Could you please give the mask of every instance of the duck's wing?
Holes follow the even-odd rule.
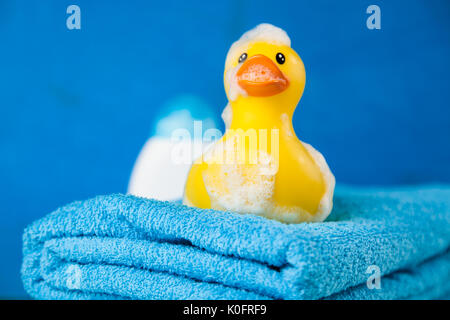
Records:
[[[335,178],[328,165],[323,155],[312,146],[308,143],[302,142],[303,145],[308,152],[314,160],[321,172],[324,177],[326,185],[326,189],[325,193],[320,202],[318,211],[314,218],[315,221],[324,221],[331,212],[333,205],[333,197],[335,185]]]

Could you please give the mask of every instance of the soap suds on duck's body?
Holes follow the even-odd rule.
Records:
[[[282,126],[282,133],[289,137],[294,137],[292,127],[291,120],[287,114],[285,113],[283,113],[280,118],[281,118]]]
[[[240,164],[235,157],[235,152],[239,139],[238,134],[228,138],[226,142],[219,143],[204,156],[204,161],[211,165],[203,173],[203,180],[213,208],[224,210],[229,210],[241,213],[250,213],[263,215],[264,212],[270,210],[275,184],[275,176],[276,170],[270,170],[270,167],[274,165],[271,160],[271,156],[259,150],[257,152],[257,163],[251,164],[247,162]],[[232,155],[235,161],[228,163],[224,163],[228,155]],[[264,168],[269,169],[263,171]]]
[[[335,178],[330,169],[325,159],[322,154],[318,151],[311,145],[302,141],[303,145],[314,160],[323,175],[326,185],[326,190],[319,204],[318,211],[314,217],[313,221],[322,221],[328,216],[332,209],[333,203],[333,197],[335,185]]]
[[[273,197],[276,178],[276,170],[268,170],[263,173],[260,169],[275,166],[273,159],[269,154],[258,151],[258,164],[223,164],[223,159],[226,159],[227,152],[233,152],[238,140],[236,136],[227,141],[211,147],[204,156],[204,160],[210,164],[216,163],[222,165],[216,165],[210,169],[203,172],[203,180],[213,208],[221,210],[227,210],[245,214],[249,213],[263,216],[267,218],[279,220],[280,215],[286,223],[297,223],[301,221],[323,221],[332,209],[332,202],[335,183],[335,179],[328,166],[322,154],[307,143],[301,142],[314,160],[324,176],[326,183],[326,190],[320,202],[318,210],[314,215],[299,207],[287,207],[275,205],[273,201]]]
[[[232,119],[232,110],[230,104],[228,103],[224,109],[221,115],[222,118],[225,124],[225,128],[227,129],[230,127]]]

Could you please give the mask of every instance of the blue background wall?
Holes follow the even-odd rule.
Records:
[[[295,115],[295,127],[299,136],[324,153],[339,182],[358,184],[404,184],[440,181],[450,183],[450,95],[449,86],[450,62],[450,3],[446,1],[321,1],[136,1],[73,1],[1,0],[0,8],[0,297],[24,297],[19,275],[21,256],[21,232],[27,224],[65,203],[102,194],[125,191],[134,160],[150,131],[154,116],[165,101],[183,93],[190,93],[201,97],[220,113],[226,102],[222,80],[224,60],[230,44],[244,32],[261,22],[269,22],[286,29],[292,39],[293,46],[304,60],[307,72],[306,90]],[[383,29],[370,31],[366,27],[366,7],[374,3],[381,7]],[[81,7],[82,30],[69,31],[66,27],[66,7],[75,3]]]

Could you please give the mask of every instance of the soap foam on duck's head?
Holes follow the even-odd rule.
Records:
[[[239,40],[233,43],[227,55],[224,78],[225,90],[230,101],[235,101],[240,96],[244,98],[251,96],[251,98],[269,98],[273,105],[283,105],[287,111],[292,112],[299,100],[303,91],[305,79],[305,75],[303,63],[298,55],[291,47],[291,40],[285,31],[267,23],[259,25],[253,29],[244,33]],[[285,103],[286,99],[290,102]]]
[[[291,46],[291,41],[289,37],[285,31],[277,27],[267,23],[263,23],[250,30],[244,33],[240,38],[240,39],[233,43],[228,52],[226,60],[227,60],[231,57],[236,56],[239,54],[238,50],[243,46],[251,42],[266,42],[272,44]]]

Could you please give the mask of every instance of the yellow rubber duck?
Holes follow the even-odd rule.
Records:
[[[186,183],[183,203],[189,206],[255,214],[287,223],[297,223],[307,221],[323,221],[331,211],[335,180],[323,156],[311,146],[300,141],[295,134],[292,124],[292,116],[304,90],[305,82],[305,71],[303,63],[298,55],[290,46],[290,40],[287,34],[281,29],[269,24],[261,24],[247,32],[236,42],[232,45],[227,55],[224,76],[225,89],[229,102],[222,115],[227,127],[225,134],[196,160],[190,170]]]

